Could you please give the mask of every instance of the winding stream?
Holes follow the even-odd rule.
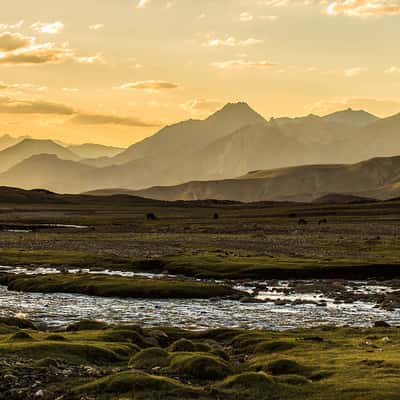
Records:
[[[263,328],[281,330],[300,327],[308,327],[327,324],[334,325],[369,326],[379,319],[394,325],[400,325],[400,309],[387,311],[377,307],[374,303],[357,301],[349,303],[338,302],[323,293],[285,293],[285,289],[291,285],[286,282],[261,282],[262,289],[257,294],[257,299],[267,299],[267,302],[250,303],[228,300],[193,300],[175,299],[165,300],[106,298],[91,296],[59,293],[55,294],[28,293],[9,291],[5,286],[0,286],[0,315],[7,316],[23,315],[34,321],[41,321],[53,327],[84,319],[95,319],[115,323],[131,323],[152,326],[170,325],[194,329],[203,329],[213,327],[230,327]],[[351,289],[355,293],[369,291],[375,293],[393,290],[388,286],[368,285],[364,282],[351,282]],[[18,273],[54,273],[58,270],[50,268],[31,270],[20,268],[2,267],[3,271]],[[153,277],[158,275],[113,271],[87,271],[82,272],[88,272],[131,276],[135,275]],[[314,304],[277,304],[276,300],[298,300],[311,302]],[[237,288],[250,292],[254,289],[250,283]],[[68,272],[78,272],[76,269]]]

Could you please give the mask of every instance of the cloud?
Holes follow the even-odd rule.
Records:
[[[16,99],[6,96],[0,96],[0,114],[22,114],[55,115],[68,117],[67,121],[78,124],[87,125],[116,125],[142,127],[151,127],[160,126],[160,124],[158,123],[142,121],[142,119],[115,115],[116,114],[91,113],[83,112],[68,105],[36,99]]]
[[[339,15],[341,14],[349,16],[361,17],[365,16],[384,15],[400,15],[400,7],[399,0],[339,0],[330,3],[327,8],[326,12],[330,15]]]
[[[400,15],[400,0],[338,0],[334,1],[330,0],[259,0],[257,4],[269,7],[300,6],[310,6],[314,5],[323,7],[324,13],[332,16],[343,15],[354,17],[387,16]]]
[[[69,106],[61,104],[39,100],[19,100],[4,96],[0,96],[0,113],[17,114],[46,114],[69,115],[73,115],[75,112],[75,110]]]
[[[68,93],[76,93],[80,91],[80,89],[78,88],[70,88],[64,87],[66,88],[62,88],[62,91]]]
[[[89,25],[89,29],[91,30],[95,30],[94,31],[100,30],[104,28],[104,24],[91,24],[93,25]]]
[[[250,38],[242,40],[237,40],[237,39],[233,37],[229,37],[225,39],[219,39],[217,38],[213,39],[209,39],[205,44],[204,42],[204,46],[211,47],[245,47],[255,45],[262,43],[263,43],[263,41],[258,39],[252,38]]]
[[[395,73],[400,73],[400,67],[396,66],[392,66],[390,67],[383,72],[390,74]]]
[[[8,30],[13,30],[22,28],[22,27],[24,24],[24,20],[21,20],[14,24],[0,24],[0,29],[1,31]]]
[[[179,87],[179,85],[175,83],[165,81],[155,80],[148,80],[146,81],[140,81],[122,84],[120,87],[122,89],[131,89],[144,90],[153,91],[166,90],[175,89]]]
[[[256,61],[241,59],[234,60],[230,60],[219,62],[215,62],[211,64],[212,67],[223,70],[226,69],[247,69],[251,68],[260,69],[267,69],[273,67],[277,65],[266,60],[262,60]]]
[[[222,103],[221,101],[214,99],[197,98],[189,101],[181,105],[181,106],[184,110],[196,113],[204,113],[208,112],[213,111],[221,107]]]
[[[137,3],[137,8],[146,8],[146,7],[150,2],[152,0],[139,0],[138,5]]]
[[[49,88],[45,87],[47,86],[42,86],[29,83],[21,83],[11,84],[3,82],[0,81],[0,90],[10,90],[8,89],[15,90],[24,90],[28,89],[29,90],[44,91]]]
[[[254,20],[254,16],[248,12],[242,12],[239,17],[239,20],[242,22],[250,22]]]
[[[34,38],[22,35],[23,34],[17,33],[4,32],[0,34],[0,51],[3,52],[13,51],[19,49],[32,45],[34,41]]]
[[[392,100],[386,99],[362,98],[339,98],[337,99],[333,99],[321,101],[314,104],[311,108],[311,112],[319,115],[323,115],[349,108],[357,110],[363,109],[380,116],[386,116],[395,114],[400,111],[400,102]]]
[[[255,15],[248,13],[250,12],[242,12],[239,16],[239,20],[242,22],[251,22],[257,19],[257,20],[266,21],[275,21],[279,18],[277,16],[273,15],[267,15],[253,16]]]
[[[44,23],[39,21],[31,25],[31,28],[35,31],[39,33],[48,34],[60,34],[64,28],[64,24],[60,21],[56,21],[51,23]]]
[[[50,42],[37,44],[35,38],[27,37],[17,33],[13,34],[7,32],[0,35],[0,64],[12,65],[49,64],[55,64],[70,61],[85,64],[91,64],[97,62],[105,62],[100,54],[89,56],[80,56],[76,54],[75,50],[71,49],[67,43],[60,45]]]
[[[364,70],[365,72],[365,68],[358,67],[355,67],[347,69],[344,72],[345,77],[350,78],[360,75]]]
[[[143,121],[138,118],[124,117],[119,116],[112,114],[99,114],[83,113],[79,113],[71,119],[71,122],[80,124],[85,125],[120,125],[124,126],[145,127],[150,127],[159,126],[159,123],[152,123]]]

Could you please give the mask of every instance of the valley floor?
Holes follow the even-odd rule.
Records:
[[[65,203],[49,204],[1,204],[0,216],[0,399],[94,400],[159,399],[391,400],[400,398],[400,330],[377,320],[385,320],[396,326],[400,318],[400,201],[341,205],[327,204],[240,204],[223,202],[171,203],[139,201],[135,204],[110,199],[109,203],[92,201],[88,204]],[[109,322],[78,321],[92,316]]]

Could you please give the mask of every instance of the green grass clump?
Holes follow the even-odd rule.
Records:
[[[261,353],[265,354],[270,353],[284,352],[292,349],[296,347],[296,343],[287,341],[282,341],[276,340],[278,341],[269,341],[261,342],[256,345],[254,350],[257,354]]]
[[[53,341],[64,342],[68,340],[62,335],[58,334],[51,334],[45,338],[45,340],[49,341]]]
[[[170,358],[170,362],[167,368],[164,369],[165,372],[179,375],[189,379],[208,380],[214,381],[222,379],[233,373],[233,368],[227,362],[216,356],[206,353],[173,353]]]
[[[209,352],[212,350],[211,346],[206,343],[196,342],[186,339],[179,339],[170,345],[168,349],[171,352]]]
[[[139,369],[150,370],[157,368],[165,367],[169,365],[169,353],[161,348],[156,347],[150,348],[143,350],[136,354],[130,359],[129,364],[130,367]]]
[[[274,375],[294,375],[292,374],[303,376],[309,376],[311,369],[308,367],[304,366],[297,362],[293,360],[287,359],[280,359],[271,362],[264,368],[266,372],[268,372]]]
[[[36,327],[31,321],[23,319],[12,317],[0,317],[0,325],[5,325],[15,327],[22,329],[29,329],[34,330],[38,329]]]
[[[14,333],[8,340],[12,342],[15,341],[30,341],[35,339],[28,333],[23,331],[19,331],[19,332]]]
[[[151,279],[147,278],[114,276],[87,274],[49,274],[32,276],[26,275],[15,275],[3,277],[3,283],[7,285],[10,290],[33,292],[54,293],[60,292],[69,293],[77,293],[89,295],[109,297],[152,298],[203,298],[222,297],[229,296],[240,293],[229,286],[220,284],[181,280],[169,279]]]
[[[67,360],[76,363],[83,363],[87,362],[95,364],[110,364],[120,362],[126,358],[131,351],[128,346],[113,346],[102,344],[67,343],[50,341],[14,340],[13,343],[9,342],[5,343],[0,342],[0,355],[6,356],[9,355],[24,357],[38,360],[44,358],[55,358]],[[126,356],[124,357],[120,354],[122,353]]]
[[[151,375],[141,372],[125,372],[102,378],[81,386],[72,391],[72,397],[67,398],[80,399],[84,395],[94,395],[96,399],[122,399],[121,395],[134,399],[152,399],[156,400],[167,399],[187,399],[198,398],[201,390],[197,388],[183,384],[175,380],[169,378]]]
[[[282,383],[290,385],[304,385],[309,384],[312,382],[311,381],[303,376],[299,375],[295,375],[291,374],[292,375],[284,375],[276,377],[276,380],[280,383]]]
[[[249,394],[249,392],[254,396],[263,396],[263,398],[268,395],[276,394],[278,392],[279,386],[272,377],[262,372],[246,372],[241,374],[230,376],[221,382],[216,384],[216,388],[225,391],[236,393],[245,396]]]
[[[107,342],[128,342],[142,348],[151,347],[158,343],[154,338],[147,338],[143,336],[137,332],[133,330],[123,329],[111,329],[105,331],[99,335],[99,340]]]
[[[89,330],[99,330],[104,329],[108,327],[107,323],[101,321],[91,320],[82,320],[68,325],[66,329],[67,332],[73,332]]]

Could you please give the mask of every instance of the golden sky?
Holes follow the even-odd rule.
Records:
[[[349,107],[366,109],[383,117],[400,111],[400,0],[92,0],[1,0],[0,5],[0,134],[24,135],[61,140],[68,143],[94,142],[125,146],[133,143],[157,131],[161,126],[189,118],[203,118],[227,102],[245,101],[264,116],[297,116],[312,113],[321,114]]]

